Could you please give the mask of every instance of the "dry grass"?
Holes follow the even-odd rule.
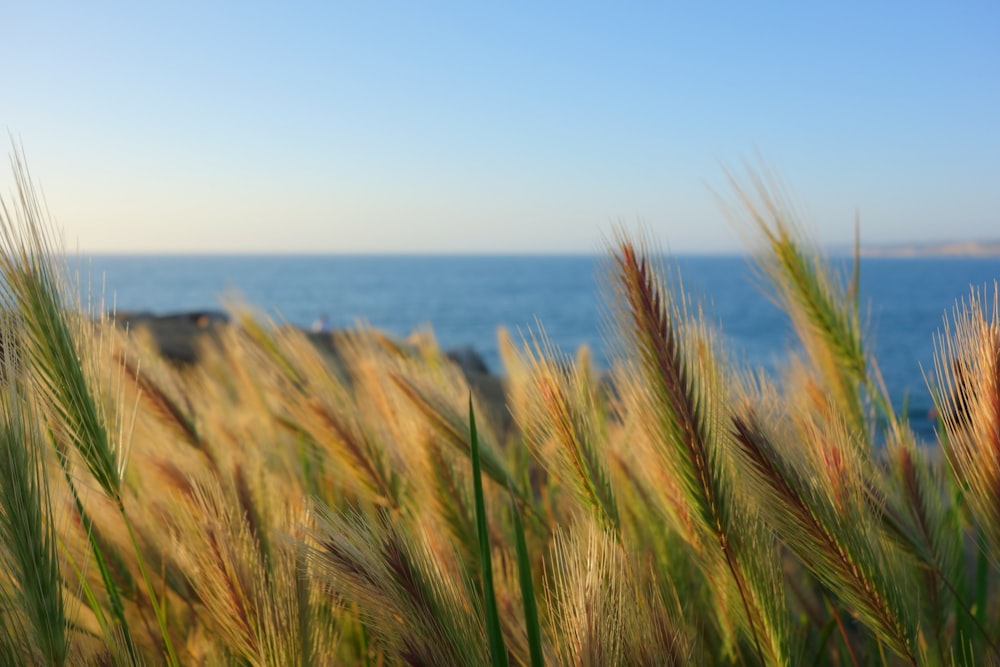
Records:
[[[875,360],[866,356],[855,293],[808,245],[780,197],[760,179],[741,191],[746,215],[762,242],[759,263],[803,341],[804,357],[790,360],[779,380],[761,377],[725,358],[699,309],[656,263],[650,245],[619,233],[609,250],[610,307],[620,346],[608,381],[592,368],[587,352],[567,358],[540,333],[521,345],[501,332],[508,402],[499,408],[482,400],[430,339],[404,348],[371,330],[346,336],[336,360],[325,358],[303,334],[232,306],[233,323],[201,349],[197,366],[180,368],[160,360],[149,340],[87,316],[69,302],[61,259],[23,164],[14,157],[17,199],[2,206],[2,386],[0,390],[0,664],[482,665],[809,664],[980,664],[996,661],[1000,619],[996,574],[1000,560],[1000,350],[996,294],[973,293],[940,340],[935,394],[943,420],[943,457],[918,447],[881,387]],[[479,429],[470,434],[469,394]],[[513,431],[496,416],[509,410]]]

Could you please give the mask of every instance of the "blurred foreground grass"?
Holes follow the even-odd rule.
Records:
[[[2,205],[0,319],[0,664],[474,665],[857,664],[981,664],[1000,660],[997,574],[1000,552],[1000,342],[995,293],[972,293],[941,337],[933,389],[942,419],[940,451],[922,449],[893,410],[865,344],[856,293],[858,276],[837,276],[803,238],[790,212],[767,184],[751,176],[736,196],[758,240],[755,258],[803,343],[776,380],[729,361],[678,280],[651,261],[657,250],[620,232],[609,245],[606,284],[619,347],[609,381],[596,374],[584,349],[571,359],[538,337],[522,344],[499,332],[506,374],[506,405],[482,400],[430,338],[406,348],[373,331],[355,331],[339,344],[336,358],[326,355],[297,330],[272,325],[239,306],[190,367],[167,364],[149,337],[94,319],[67,300],[75,293],[23,162],[14,155],[15,197]]]

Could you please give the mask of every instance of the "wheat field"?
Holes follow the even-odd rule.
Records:
[[[231,323],[202,344],[197,365],[180,367],[163,360],[150,336],[80,307],[65,257],[19,153],[13,155],[15,192],[0,208],[0,458],[0,665],[348,665],[973,665],[998,664],[1000,535],[1000,338],[996,291],[975,291],[945,319],[929,381],[941,419],[939,443],[918,443],[893,406],[866,345],[856,271],[840,276],[810,243],[779,187],[752,175],[732,186],[754,259],[802,343],[774,377],[726,358],[715,332],[649,240],[621,231],[612,234],[604,264],[609,316],[616,346],[611,370],[598,372],[585,348],[571,356],[547,343],[542,330],[522,341],[500,330],[506,402],[484,401],[429,336],[406,347],[370,329],[349,332],[333,357],[316,348],[301,331],[269,322],[244,305],[231,306]]]

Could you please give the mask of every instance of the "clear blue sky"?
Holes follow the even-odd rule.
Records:
[[[736,166],[759,151],[782,178],[822,242],[849,241],[857,208],[865,242],[1000,238],[1000,2],[658,3],[596,7],[578,3],[294,3],[136,2],[52,3],[43,1],[7,3],[2,12],[0,123],[19,139],[69,246],[87,251],[462,252],[593,252],[614,223],[642,221],[673,252],[725,252],[741,249],[740,238],[722,212],[712,189],[728,192],[722,165]]]

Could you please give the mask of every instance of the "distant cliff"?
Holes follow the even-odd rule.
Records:
[[[929,257],[1000,257],[1000,241],[958,241],[950,242],[893,245],[887,246],[874,246],[862,247],[861,255],[865,257],[881,257],[904,258]]]

